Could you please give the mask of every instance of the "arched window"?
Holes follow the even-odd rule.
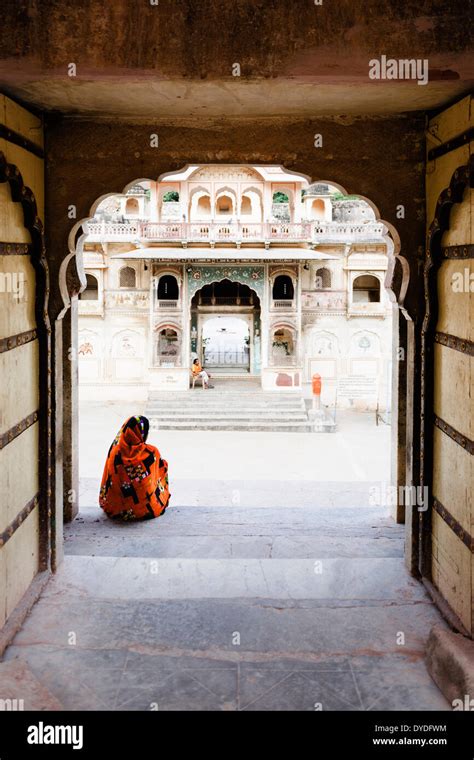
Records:
[[[179,192],[175,191],[167,191],[163,196],[163,201],[164,203],[171,202],[179,202],[180,199]]]
[[[171,327],[165,327],[158,332],[156,349],[158,365],[180,366],[180,336],[177,330]]]
[[[158,300],[171,300],[175,301],[179,299],[179,286],[176,278],[172,275],[164,275],[159,279],[157,292]]]
[[[293,300],[294,296],[294,288],[292,280],[288,275],[278,275],[275,279],[273,286],[273,290],[272,294],[273,300]]]
[[[311,212],[311,218],[314,220],[324,220],[325,216],[325,202],[321,199],[316,199],[312,201]]]
[[[139,213],[139,203],[137,199],[135,198],[130,198],[126,200],[125,214],[128,215],[138,215]]]
[[[284,203],[288,204],[289,202],[289,198],[287,194],[281,191],[278,191],[273,194],[273,203]]]
[[[247,217],[247,221],[257,222],[261,222],[263,215],[261,190],[255,188],[246,188],[241,195],[240,210],[240,217]]]
[[[380,287],[380,282],[378,278],[372,275],[361,275],[356,277],[353,283],[353,303],[373,303],[380,302],[381,298]]]
[[[316,270],[315,285],[317,290],[328,289],[326,288],[331,288],[331,273],[329,269],[323,267]]]
[[[229,195],[223,194],[217,198],[216,203],[216,215],[229,215],[233,214],[233,199]]]
[[[99,299],[99,286],[98,279],[94,276],[90,274],[86,274],[87,285],[86,290],[82,292],[79,296],[80,300],[93,300],[95,301]]]
[[[272,335],[270,357],[272,366],[289,366],[293,364],[295,359],[295,346],[292,331],[284,326],[279,328],[275,329]]]
[[[198,218],[207,217],[211,216],[211,201],[209,195],[202,195],[197,199],[196,214]]]
[[[241,205],[241,215],[251,215],[252,213],[252,207],[251,198],[247,196],[243,195],[245,196],[242,196]]]
[[[126,266],[120,270],[119,275],[119,287],[124,288],[132,289],[136,288],[136,272],[134,268]]]

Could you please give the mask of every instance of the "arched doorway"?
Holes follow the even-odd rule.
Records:
[[[210,370],[225,370],[231,372],[250,372],[250,324],[246,315],[230,316],[221,315],[217,316],[209,315],[209,318],[204,321],[202,326],[203,366]]]
[[[260,300],[255,291],[245,284],[227,279],[209,283],[196,292],[191,301],[191,352],[193,357],[198,356],[204,367],[218,375],[259,375],[261,362],[260,353]]]

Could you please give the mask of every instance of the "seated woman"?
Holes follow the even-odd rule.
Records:
[[[192,365],[192,370],[193,378],[201,377],[203,386],[203,390],[213,386],[210,385],[210,376],[202,367],[198,358],[195,358]]]
[[[168,505],[170,497],[168,482],[168,463],[162,459],[160,453],[156,447],[146,443],[149,430],[149,422],[146,417],[138,416],[127,419],[109,449],[102,480],[99,499],[99,504],[108,516],[114,519],[131,520],[152,519],[163,514]]]

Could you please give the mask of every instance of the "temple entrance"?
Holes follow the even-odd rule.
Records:
[[[193,297],[191,303],[191,345],[192,355],[198,357],[205,368],[215,375],[229,376],[256,376],[260,374],[260,299],[250,287],[241,283],[226,279],[204,285]]]
[[[245,314],[241,316],[223,316],[211,317],[204,322],[202,328],[203,362],[204,367],[215,372],[223,373],[250,372],[250,324]]]

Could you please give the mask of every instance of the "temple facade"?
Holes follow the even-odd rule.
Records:
[[[190,365],[196,356],[215,378],[255,378],[264,390],[301,392],[317,372],[323,380],[322,401],[330,406],[385,409],[390,406],[392,307],[384,283],[391,240],[369,204],[324,183],[311,184],[305,176],[291,173],[278,166],[249,166],[195,165],[152,181],[141,181],[100,202],[85,227],[82,244],[88,285],[79,302],[79,369],[81,397],[91,399],[146,398],[151,390],[182,391],[190,388]]]

